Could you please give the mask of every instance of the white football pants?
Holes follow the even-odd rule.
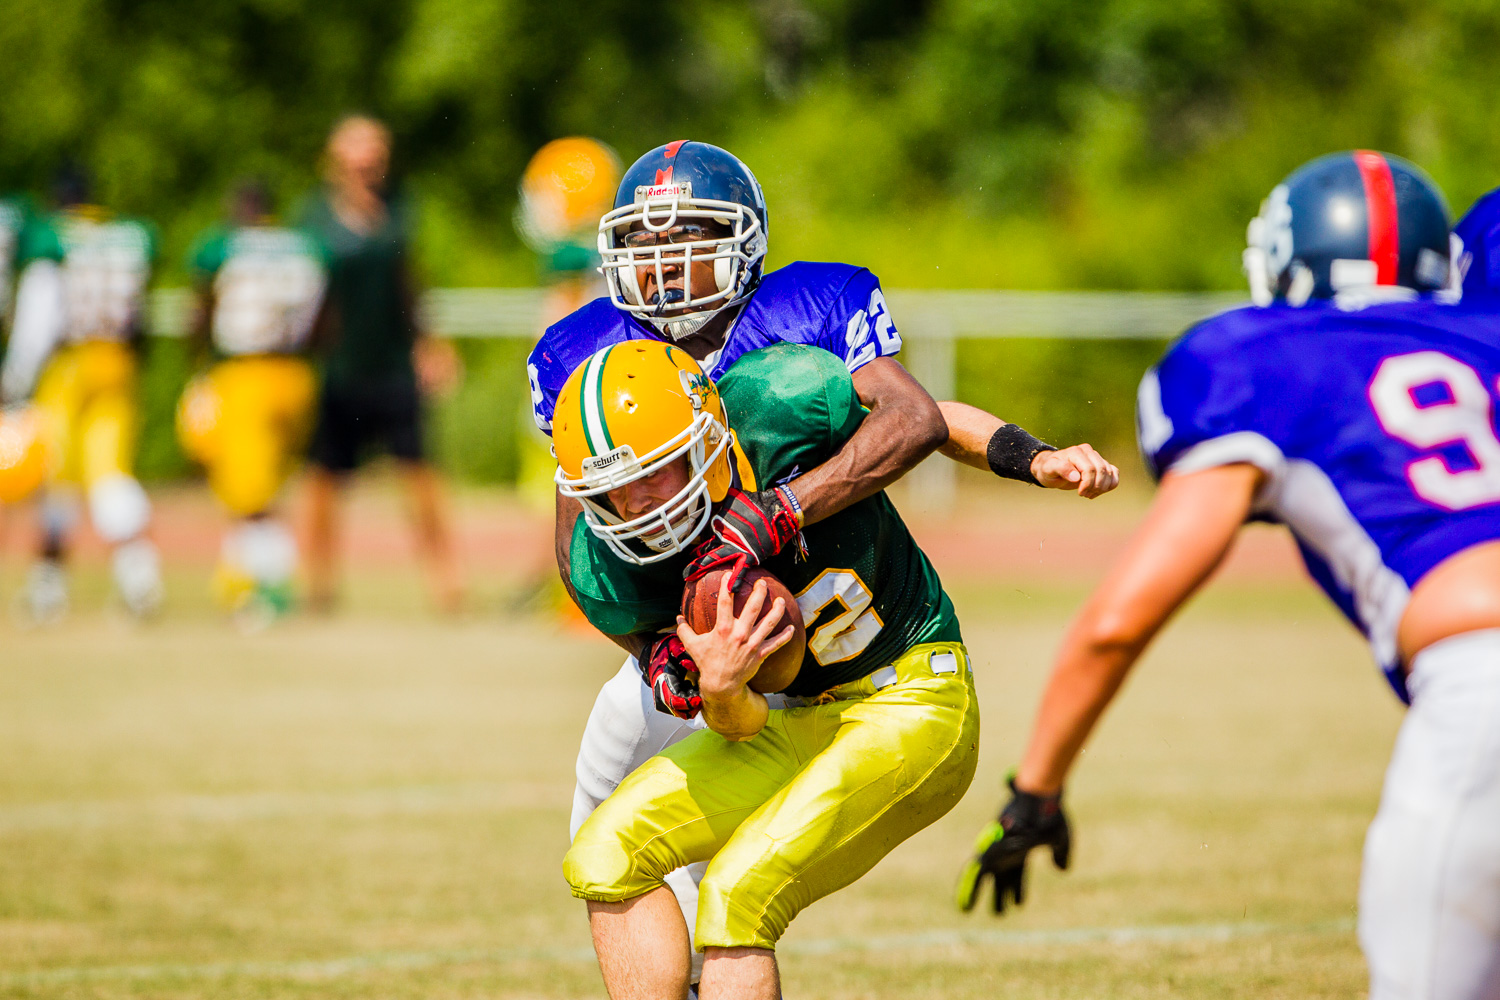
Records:
[[[703,726],[701,715],[689,721],[656,710],[652,690],[646,685],[634,657],[628,657],[618,672],[601,688],[585,728],[576,765],[576,784],[570,824],[570,841],[598,805],[630,774],[645,761]],[[665,879],[683,911],[690,940],[695,928],[699,885],[707,866],[706,861],[673,871]],[[693,949],[691,982],[696,982],[701,975],[702,955]]]
[[[1500,629],[1471,632],[1435,643],[1415,656],[1407,683],[1413,702],[1402,725],[1384,784],[1380,807],[1367,835],[1360,890],[1359,938],[1371,971],[1370,1000],[1500,1000]]]
[[[646,685],[634,657],[628,657],[618,672],[603,686],[589,715],[576,764],[576,784],[570,824],[570,841],[594,809],[632,772],[646,760],[704,726],[700,716],[685,721],[656,709],[652,690]],[[664,878],[682,909],[690,940],[695,928],[699,885],[708,864],[704,862],[677,869]],[[692,950],[692,983],[700,979],[702,953]],[[766,696],[772,708],[780,707],[784,700],[778,695]]]

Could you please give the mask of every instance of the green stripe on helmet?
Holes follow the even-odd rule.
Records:
[[[587,362],[580,390],[580,402],[583,414],[586,439],[592,454],[598,456],[606,454],[615,448],[605,418],[603,402],[603,376],[610,355],[615,347],[611,346],[596,354]]]

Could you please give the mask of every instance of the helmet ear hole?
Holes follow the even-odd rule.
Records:
[[[714,261],[714,273],[717,290],[721,292],[730,288],[734,280],[735,266],[738,260],[733,256],[721,256]],[[734,243],[720,243],[717,248],[719,253],[730,254],[734,249]]]
[[[638,306],[643,305],[643,299],[637,278],[635,266],[626,266],[613,269],[616,281],[620,289],[621,294],[630,304]]]

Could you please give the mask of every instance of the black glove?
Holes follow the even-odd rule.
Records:
[[[697,680],[698,668],[676,634],[669,634],[658,639],[647,648],[640,661],[644,676],[653,693],[657,710],[684,719],[690,719],[701,711],[702,703]]]
[[[801,539],[801,508],[796,498],[787,487],[781,486],[752,494],[732,487],[710,523],[713,534],[700,544],[684,574],[687,581],[694,581],[714,570],[731,567],[730,590],[736,590],[744,571],[749,567],[761,565],[795,539]]]
[[[1003,913],[1007,894],[1018,905],[1024,902],[1026,857],[1033,847],[1050,846],[1054,865],[1064,870],[1068,867],[1071,842],[1069,824],[1061,806],[1061,793],[1050,796],[1038,796],[1016,789],[1014,775],[1007,781],[1013,795],[996,820],[986,826],[976,842],[974,855],[965,865],[957,885],[956,902],[965,913],[973,908],[984,880],[988,876],[994,880],[994,913]]]

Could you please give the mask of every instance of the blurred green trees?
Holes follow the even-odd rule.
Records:
[[[194,232],[214,217],[230,179],[250,172],[268,179],[286,202],[315,182],[318,152],[330,121],[353,108],[387,117],[398,136],[398,168],[423,199],[423,265],[434,284],[522,284],[534,280],[533,264],[509,226],[517,178],[531,151],[557,135],[588,133],[612,142],[626,160],[669,138],[696,137],[735,149],[761,176],[771,208],[773,264],[806,257],[866,263],[891,287],[1236,288],[1244,225],[1268,189],[1299,162],[1332,149],[1366,146],[1403,154],[1430,170],[1460,211],[1500,179],[1500,133],[1488,119],[1487,98],[1499,82],[1500,6],[1480,0],[510,0],[8,0],[0,32],[0,188],[45,191],[52,169],[71,157],[93,169],[104,201],[162,223],[168,282],[180,280],[180,255]],[[1072,350],[994,347],[1055,376]]]

